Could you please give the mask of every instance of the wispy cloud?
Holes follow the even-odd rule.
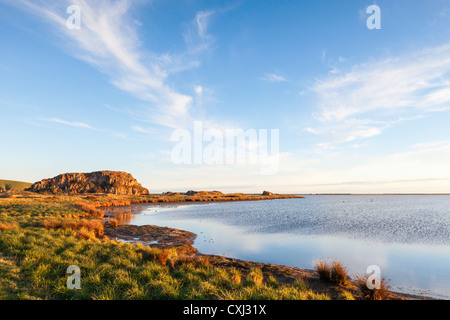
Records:
[[[135,125],[131,126],[131,129],[137,132],[142,133],[149,135],[153,135],[157,133],[155,129],[153,128],[145,128],[138,125]]]
[[[186,31],[183,36],[188,48],[188,54],[197,54],[209,48],[211,44],[215,41],[214,37],[208,32],[208,28],[210,21],[212,17],[216,12],[213,10],[206,11],[201,11],[197,12],[195,17],[189,24]]]
[[[265,75],[259,78],[259,79],[264,81],[267,82],[272,83],[279,82],[283,82],[287,81],[283,76],[275,74],[263,74]]]
[[[51,122],[68,126],[86,129],[95,130],[97,130],[96,129],[88,124],[81,122],[73,121],[69,121],[57,118],[42,118],[42,120],[49,122]]]
[[[410,119],[416,119],[428,113],[442,111],[450,109],[450,45],[427,49],[419,52],[353,66],[349,71],[317,80],[312,89],[317,98],[316,111],[313,115],[318,122],[317,128],[308,128],[309,132],[316,132],[328,138],[324,145],[329,145],[373,137],[380,134],[388,127]]]
[[[190,110],[193,98],[189,95],[179,92],[168,84],[168,77],[171,73],[197,65],[182,58],[165,54],[157,54],[142,51],[140,40],[137,34],[138,24],[131,14],[131,8],[139,3],[129,0],[98,0],[94,1],[82,0],[71,0],[59,1],[39,0],[31,2],[23,0],[7,1],[11,4],[41,18],[51,24],[61,37],[64,47],[70,54],[89,63],[110,77],[111,82],[118,88],[145,102],[145,107],[140,110],[141,117],[158,124],[170,127],[176,127],[190,119]],[[206,45],[211,39],[207,32],[208,21],[213,12],[198,12],[194,20],[199,43]],[[81,15],[81,30],[70,30],[66,25],[67,14],[66,10],[69,5],[76,5],[80,7]]]

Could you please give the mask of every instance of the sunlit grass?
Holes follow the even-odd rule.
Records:
[[[234,268],[216,267],[211,264],[208,257],[196,256],[186,256],[181,249],[162,249],[120,242],[103,237],[103,228],[102,221],[97,212],[86,206],[75,205],[70,199],[60,200],[50,198],[45,200],[24,199],[0,203],[0,299],[100,299],[105,300],[128,299],[329,299],[326,295],[315,294],[300,280],[291,284],[280,284],[274,276],[265,274],[258,267],[244,272]],[[71,265],[77,265],[81,271],[81,290],[71,290],[67,288],[67,268]]]

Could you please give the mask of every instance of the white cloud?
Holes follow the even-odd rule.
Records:
[[[9,3],[43,19],[52,25],[61,37],[66,49],[72,55],[89,63],[110,77],[111,82],[118,88],[146,102],[146,107],[141,110],[142,116],[155,123],[171,127],[176,127],[189,120],[189,113],[193,98],[188,95],[178,92],[167,83],[168,74],[197,65],[186,61],[182,58],[165,54],[157,55],[150,52],[142,52],[141,44],[137,34],[137,28],[141,25],[131,16],[130,9],[137,3],[130,0],[98,0],[94,1],[78,0],[55,1],[41,0],[31,2],[22,0],[9,1]],[[70,30],[66,25],[67,14],[66,10],[69,5],[76,5],[80,7],[81,17],[81,30]],[[196,19],[200,38],[206,38],[207,19],[211,13],[197,14]]]
[[[138,125],[135,125],[131,126],[131,129],[140,133],[149,134],[147,135],[152,135],[156,134],[156,130],[153,128],[144,128]]]
[[[74,121],[69,121],[57,118],[45,118],[41,120],[61,124],[74,127],[86,129],[94,130],[96,129],[86,123]]]
[[[411,54],[406,54],[393,58],[369,62],[355,66],[349,71],[317,80],[311,89],[317,98],[316,111],[313,115],[318,122],[318,127],[312,129],[326,137],[328,144],[334,144],[348,142],[358,139],[368,138],[381,134],[387,128],[405,120],[417,118],[431,112],[445,111],[450,108],[450,92],[448,88],[450,79],[450,44],[439,47],[427,49]]]
[[[279,82],[283,82],[287,81],[284,77],[276,74],[264,74],[264,76],[258,79],[271,83]]]
[[[208,28],[211,18],[216,12],[212,10],[207,11],[201,11],[197,12],[195,17],[190,23],[187,30],[184,34],[184,39],[187,45],[189,54],[197,54],[209,48],[214,41],[214,37],[208,33]]]

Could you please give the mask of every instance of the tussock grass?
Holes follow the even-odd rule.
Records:
[[[102,220],[97,219],[93,219],[69,220],[51,219],[53,220],[43,220],[43,226],[47,229],[56,229],[71,230],[76,231],[77,237],[84,239],[92,239],[103,236],[104,233]]]
[[[330,281],[331,279],[331,271],[329,265],[325,262],[321,260],[319,260],[315,263],[314,267],[317,272],[319,276],[320,280],[326,281]]]
[[[330,281],[339,285],[343,286],[347,284],[349,280],[349,277],[347,273],[347,269],[340,262],[334,259],[331,265],[330,276]]]
[[[0,222],[0,230],[11,230],[19,227],[18,223],[16,222]]]
[[[90,216],[97,217],[102,217],[104,216],[104,212],[101,210],[97,209],[95,205],[93,204],[89,204],[81,202],[75,202],[74,205],[80,207],[83,211],[87,212]]]
[[[329,263],[322,260],[317,260],[314,267],[318,274],[320,279],[324,281],[340,285],[340,286],[344,286],[348,284],[349,278],[346,268],[338,260],[334,260]]]
[[[373,288],[375,289],[370,289],[367,285],[367,281],[370,275],[357,275],[354,282],[358,288],[361,292],[364,300],[387,300],[390,296],[390,291],[389,293],[390,286],[385,278],[381,278],[380,289]]]

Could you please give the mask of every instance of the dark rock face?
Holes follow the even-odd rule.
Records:
[[[48,192],[56,194],[60,193],[73,194],[96,193],[107,193],[121,195],[136,195],[149,194],[149,191],[136,181],[131,174],[125,172],[111,171],[97,171],[99,172],[85,173],[68,173],[62,174],[50,179],[45,179],[35,183],[26,191],[39,192]]]

